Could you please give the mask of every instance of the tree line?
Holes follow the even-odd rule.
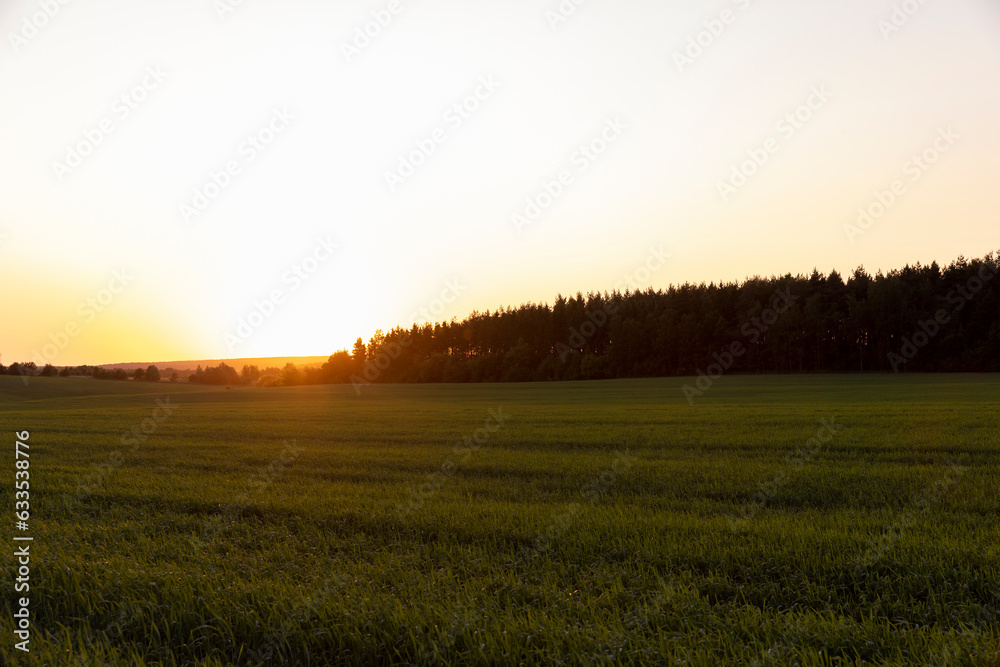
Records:
[[[529,304],[472,314],[464,319],[375,332],[366,345],[359,337],[352,350],[334,353],[320,371],[323,382],[486,382],[568,380],[697,375],[716,368],[738,373],[958,372],[1000,372],[1000,255],[994,253],[971,261],[961,257],[942,269],[936,262],[871,275],[860,266],[846,280],[838,273],[751,278],[739,283],[673,285],[665,289],[557,296],[553,304]]]
[[[742,282],[672,285],[665,289],[558,296],[552,304],[527,304],[471,314],[464,319],[375,332],[366,343],[359,337],[351,350],[338,350],[320,367],[299,368],[289,362],[283,369],[245,366],[239,371],[226,364],[198,369],[187,378],[190,382],[218,385],[286,386],[330,383],[511,382],[707,375],[719,373],[1000,372],[1000,256],[993,252],[979,260],[960,257],[943,269],[935,262],[871,275],[860,266],[846,280],[838,273],[751,278]],[[126,372],[87,367],[59,370],[47,365],[40,374],[79,374],[126,380]],[[6,372],[36,374],[35,364],[13,364]],[[161,378],[138,368],[139,379]]]
[[[146,368],[137,368],[130,372],[120,368],[116,369],[106,369],[102,367],[89,365],[57,367],[51,364],[46,364],[39,370],[35,362],[16,362],[7,367],[0,363],[0,374],[29,376],[60,377],[88,376],[96,379],[117,380],[123,381],[130,379],[138,381],[157,382],[161,381],[161,374],[157,366],[151,364]],[[181,376],[174,370],[168,379],[174,382],[178,381]]]

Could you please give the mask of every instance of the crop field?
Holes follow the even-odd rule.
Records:
[[[1000,665],[1000,377],[995,375],[723,376],[690,404],[681,390],[692,378],[567,383],[436,385],[330,386],[227,390],[197,386],[70,379],[0,377],[0,411],[9,482],[14,479],[15,432],[30,431],[30,593],[15,593],[13,575],[2,579],[1,653],[6,664],[239,665],[525,664],[802,665]],[[30,597],[31,653],[14,651],[14,600]],[[10,509],[7,545],[15,535],[13,485],[4,483],[2,506]]]

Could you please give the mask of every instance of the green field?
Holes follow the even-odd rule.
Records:
[[[1000,405],[1000,377],[994,375],[872,376],[723,377],[691,406],[680,390],[693,379],[486,385],[375,385],[358,394],[349,386],[221,390],[202,387],[62,379],[0,377],[0,408],[8,481],[14,478],[14,431],[30,430],[31,654],[13,650],[13,576],[3,578],[0,652],[9,664],[272,664],[307,665],[349,664],[990,665],[1000,664]],[[3,502],[13,528],[14,492],[4,483]]]

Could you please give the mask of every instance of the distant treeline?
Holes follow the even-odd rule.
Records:
[[[961,257],[946,267],[917,265],[872,276],[860,267],[845,281],[839,273],[749,279],[742,283],[683,285],[657,290],[558,297],[552,305],[529,304],[482,313],[475,312],[463,320],[375,333],[366,345],[359,338],[352,351],[336,352],[318,372],[320,382],[478,382],[566,380],[734,373],[905,372],[1000,372],[1000,256],[992,253],[982,259],[969,261]]]
[[[631,291],[558,297],[552,305],[529,304],[482,313],[474,312],[463,320],[376,331],[367,344],[359,337],[351,350],[336,351],[320,368],[300,368],[290,363],[282,369],[245,366],[239,371],[226,364],[197,370],[187,378],[190,382],[218,385],[290,386],[306,384],[400,382],[473,382],[569,380],[735,373],[908,372],[998,372],[1000,366],[1000,258],[995,252],[970,262],[961,257],[942,270],[937,263],[870,275],[860,267],[845,281],[838,273],[748,279],[740,283],[671,286],[664,290]],[[129,374],[92,367],[38,369],[30,362],[0,369],[10,374],[91,375],[96,378],[160,380],[155,366]]]
[[[40,375],[44,377],[53,377],[90,376],[98,379],[121,380],[126,380],[131,376],[121,369],[109,370],[95,366],[64,367],[60,368],[47,364],[39,370],[35,362],[16,362],[6,367],[0,363],[0,374],[30,376]]]
[[[133,379],[139,381],[158,382],[162,379],[159,369],[154,365],[150,365],[146,369],[137,368],[130,373],[122,369],[106,369],[102,367],[85,365],[77,366],[56,367],[51,364],[46,364],[39,370],[35,362],[16,362],[7,367],[0,364],[0,374],[30,376],[55,377],[72,377],[89,376],[96,379],[115,380],[123,380]],[[177,372],[172,372],[168,380],[175,382],[180,379]]]

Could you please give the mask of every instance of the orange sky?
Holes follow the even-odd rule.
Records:
[[[6,52],[0,62],[0,184],[0,352],[4,363],[37,358],[57,365],[119,361],[328,354],[377,329],[590,290],[611,290],[626,277],[654,286],[791,272],[873,270],[998,251],[993,179],[1000,170],[1000,9],[985,0],[922,4],[912,15],[894,13],[894,2],[850,0],[834,5],[740,0],[698,4],[644,0],[583,4],[570,17],[558,14],[559,3],[420,0],[386,16],[388,2],[360,8],[301,0],[245,3],[220,17],[205,0],[150,7],[120,0],[66,4],[36,28],[37,3],[17,0],[0,9]],[[655,271],[639,272],[653,252],[670,255]],[[879,214],[859,228],[859,209]]]

